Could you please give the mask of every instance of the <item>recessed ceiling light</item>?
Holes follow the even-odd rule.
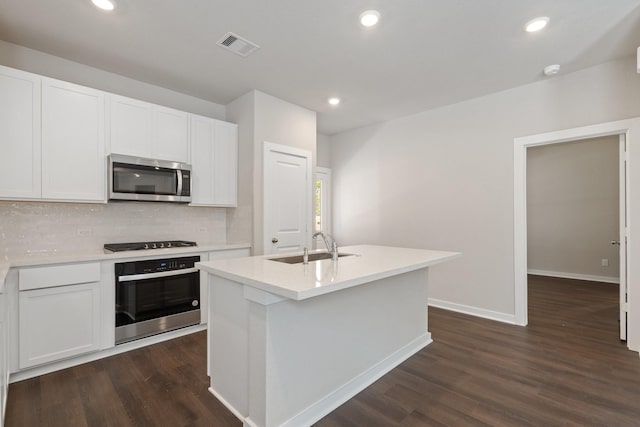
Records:
[[[525,31],[530,32],[536,32],[542,29],[547,25],[549,21],[549,17],[539,17],[530,21],[525,24]]]
[[[337,106],[340,102],[340,99],[336,97],[332,97],[328,99],[329,104],[333,106]]]
[[[360,24],[366,27],[371,27],[376,25],[379,21],[380,17],[380,13],[378,11],[374,10],[368,10],[361,13],[359,19],[360,17]]]
[[[109,11],[113,11],[116,7],[116,2],[113,0],[91,0],[94,5],[102,10]]]

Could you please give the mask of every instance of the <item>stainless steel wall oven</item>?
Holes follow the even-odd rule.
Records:
[[[115,263],[116,295],[116,325],[115,340],[117,344],[200,323],[200,279],[199,270],[193,265],[201,260],[199,256],[184,257]]]

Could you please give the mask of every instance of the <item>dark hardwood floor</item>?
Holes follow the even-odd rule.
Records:
[[[640,426],[640,358],[618,340],[618,314],[617,289],[615,285],[531,276],[529,282],[529,327],[518,327],[433,308],[428,313],[434,342],[317,423],[319,427],[352,426]],[[206,334],[199,333],[10,385],[6,426],[241,426],[240,422],[207,391],[205,352]]]

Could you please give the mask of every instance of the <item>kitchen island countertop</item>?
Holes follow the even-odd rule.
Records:
[[[358,245],[339,248],[339,253],[353,255],[341,257],[336,263],[330,259],[310,262],[306,264],[290,264],[274,261],[269,258],[278,258],[290,255],[301,255],[300,252],[288,254],[287,253],[203,262],[195,264],[202,270],[231,280],[238,281],[250,286],[279,296],[296,300],[301,300],[374,281],[407,272],[435,265],[462,256],[457,252],[453,252],[368,245]]]

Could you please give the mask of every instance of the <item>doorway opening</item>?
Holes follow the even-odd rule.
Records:
[[[528,298],[527,293],[528,267],[527,256],[528,252],[527,241],[527,150],[533,147],[608,136],[617,136],[619,140],[619,170],[620,194],[619,201],[620,223],[619,229],[620,253],[620,284],[619,289],[620,333],[622,339],[626,338],[627,333],[634,339],[633,343],[628,342],[628,346],[635,349],[637,332],[631,323],[627,332],[627,317],[632,317],[632,305],[628,302],[629,295],[627,285],[629,250],[631,240],[629,223],[630,219],[628,183],[630,174],[629,159],[629,138],[630,130],[639,124],[638,120],[631,119],[577,128],[518,138],[514,138],[514,296],[516,324],[524,326],[528,324]]]
[[[558,328],[562,328],[562,333],[577,336],[587,336],[587,331],[596,330],[613,340],[620,329],[622,339],[626,338],[626,326],[623,331],[618,325],[619,316],[620,250],[619,246],[620,220],[620,135],[610,135],[602,137],[536,146],[527,148],[526,178],[527,182],[527,236],[528,312],[537,319],[535,326],[548,328],[549,333],[558,333]]]

